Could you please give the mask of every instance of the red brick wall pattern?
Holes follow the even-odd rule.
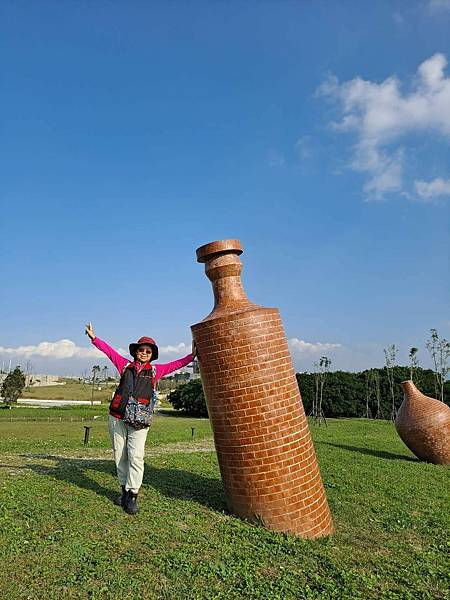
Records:
[[[411,380],[402,383],[404,394],[404,400],[398,412],[395,423],[398,434],[408,447],[419,459],[436,464],[450,465],[450,409],[447,405],[440,401],[426,396],[419,391]]]
[[[203,321],[191,327],[198,350],[200,370],[228,506],[232,512],[243,518],[262,521],[267,528],[313,538],[333,533],[333,526],[282,323],[277,309],[258,307],[248,301],[240,283],[240,244],[233,239],[206,245],[197,251],[200,260],[206,262],[206,270],[212,281],[216,300],[215,310]],[[213,252],[217,244],[221,244],[219,252]]]

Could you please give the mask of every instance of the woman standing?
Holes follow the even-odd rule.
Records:
[[[144,458],[145,444],[149,427],[137,429],[124,422],[124,413],[130,398],[135,398],[139,404],[147,406],[152,403],[154,395],[156,383],[160,378],[189,364],[194,358],[196,354],[194,343],[191,353],[180,359],[164,364],[150,364],[158,358],[158,348],[154,340],[148,337],[142,337],[135,343],[130,344],[129,351],[134,360],[130,361],[96,336],[90,322],[86,326],[86,332],[94,346],[104,353],[112,362],[119,372],[121,378],[110,405],[109,418],[109,430],[119,483],[122,490],[121,495],[115,500],[115,504],[122,506],[127,513],[136,514],[139,510],[137,498],[143,479],[144,469]]]

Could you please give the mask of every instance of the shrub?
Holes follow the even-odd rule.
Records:
[[[25,376],[20,367],[16,367],[13,371],[8,374],[3,383],[1,390],[1,394],[4,398],[5,404],[9,404],[16,403],[23,390],[25,386]]]
[[[182,385],[177,389],[171,392],[168,397],[168,400],[176,410],[179,410],[190,416],[204,417],[208,416],[207,408],[202,386],[201,380],[197,379]]]

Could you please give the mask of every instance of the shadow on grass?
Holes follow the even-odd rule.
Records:
[[[316,444],[321,444],[331,446],[342,449],[363,454],[373,456],[380,458],[391,460],[403,460],[411,462],[418,462],[418,459],[408,456],[398,454],[387,451],[369,448],[352,446],[343,444],[339,444],[328,442],[316,442]]]
[[[156,490],[161,494],[169,498],[194,501],[213,510],[220,511],[226,511],[225,497],[221,480],[178,469],[158,467],[146,464],[144,474],[143,484]],[[76,485],[81,488],[89,490],[112,501],[117,496],[119,485],[114,489],[107,489],[88,476],[88,471],[97,471],[109,474],[116,478],[116,470],[112,460],[67,458],[48,454],[34,454],[32,455],[21,455],[26,458],[40,458],[53,461],[57,464],[51,466],[31,464],[21,468],[33,471],[39,475],[50,477],[57,480]]]
[[[180,410],[176,410],[172,408],[162,407],[157,407],[155,410],[155,415],[158,416],[178,418],[190,418],[192,419],[205,420],[209,418],[207,416],[201,417],[184,412]]]
[[[184,500],[191,500],[214,510],[221,511],[226,510],[225,497],[222,483],[220,479],[210,478],[194,473],[178,469],[157,467],[150,465],[146,465],[143,482],[144,484],[153,488],[166,497]]]

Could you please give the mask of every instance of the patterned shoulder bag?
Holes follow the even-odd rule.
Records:
[[[130,394],[124,413],[123,422],[138,430],[148,428],[152,423],[155,405],[157,400],[156,381],[156,367],[152,365],[151,369],[152,377],[152,397],[149,404],[141,404]]]

